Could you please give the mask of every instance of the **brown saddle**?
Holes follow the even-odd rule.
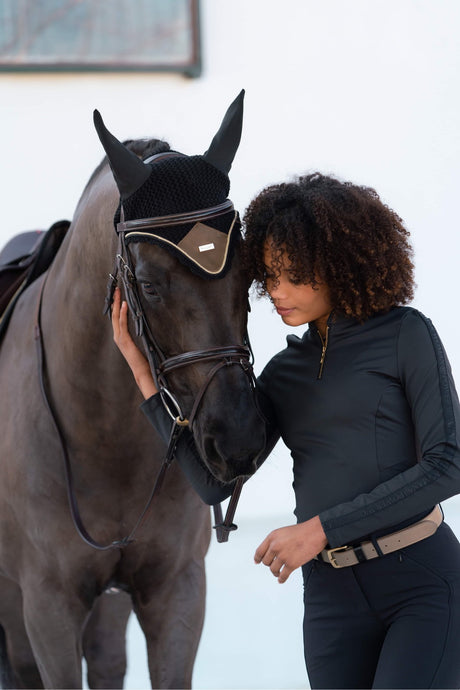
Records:
[[[49,268],[61,244],[70,225],[70,221],[62,220],[53,224],[47,231],[37,230],[21,233],[10,240],[0,252],[0,340],[4,334],[15,305],[19,297],[28,286]]]

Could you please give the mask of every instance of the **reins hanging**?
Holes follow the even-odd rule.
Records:
[[[134,541],[134,534],[144,522],[154,497],[158,494],[162,486],[166,472],[174,457],[174,452],[182,430],[179,426],[173,424],[165,458],[157,475],[150,495],[138,519],[128,535],[120,540],[115,540],[106,544],[102,544],[93,539],[85,527],[81,517],[76,496],[72,468],[63,432],[59,423],[57,414],[52,404],[48,393],[46,361],[41,324],[41,310],[46,279],[45,275],[40,286],[39,297],[36,311],[34,329],[34,337],[36,342],[39,367],[39,384],[45,404],[48,410],[61,447],[66,483],[69,506],[73,523],[78,534],[86,544],[97,550],[102,551],[125,547]]]
[[[119,250],[113,271],[109,276],[104,308],[104,314],[109,313],[120,270],[130,311],[134,319],[137,335],[142,338],[153,376],[165,408],[173,421],[165,458],[155,479],[151,492],[139,517],[128,535],[122,539],[103,544],[96,541],[88,532],[82,520],[77,501],[72,468],[63,431],[48,392],[47,368],[41,323],[41,316],[43,297],[47,274],[43,276],[40,288],[34,323],[34,337],[37,348],[39,383],[43,399],[47,408],[61,448],[70,514],[77,533],[86,544],[97,550],[102,551],[125,547],[134,541],[134,535],[144,522],[154,497],[160,492],[167,470],[172,462],[179,438],[187,425],[191,429],[199,407],[209,384],[216,373],[223,367],[235,364],[240,365],[248,377],[251,385],[255,385],[252,367],[252,352],[248,342],[248,346],[230,346],[218,347],[184,353],[167,359],[156,343],[146,319],[136,291],[135,278],[127,256],[122,233],[119,234]],[[211,369],[197,395],[188,420],[184,417],[178,402],[166,384],[166,374],[178,368],[200,362],[218,360]],[[226,542],[230,532],[238,529],[233,521],[244,480],[237,478],[224,519],[220,503],[213,506],[216,534],[219,543]],[[175,408],[174,413],[170,408],[171,404]]]
[[[252,365],[253,357],[247,332],[245,336],[246,346],[233,345],[210,348],[183,353],[167,359],[156,342],[146,318],[138,295],[134,272],[125,241],[125,234],[119,223],[118,234],[118,251],[113,272],[109,277],[108,292],[105,303],[104,313],[110,314],[111,301],[120,275],[129,309],[135,324],[136,334],[142,340],[156,387],[166,410],[173,421],[173,430],[176,425],[182,429],[187,426],[192,430],[199,406],[214,375],[223,367],[236,364],[242,367],[249,380],[250,384],[254,389],[255,381]],[[214,360],[216,362],[207,375],[195,398],[189,417],[186,419],[177,400],[167,385],[166,375],[172,371],[182,367]],[[229,533],[237,528],[233,521],[244,480],[238,477],[231,496],[224,520],[220,504],[213,506],[216,534],[218,542],[228,541]],[[171,403],[175,409],[171,411]],[[120,210],[123,218],[123,209]]]

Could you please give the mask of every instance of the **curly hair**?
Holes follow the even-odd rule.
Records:
[[[286,183],[269,186],[260,192],[249,205],[244,216],[245,227],[243,253],[246,268],[260,296],[267,294],[267,268],[264,262],[264,250],[268,239],[273,253],[273,263],[270,270],[276,280],[280,275],[283,256],[287,255],[293,280],[297,283],[317,285],[319,280],[328,286],[333,309],[364,322],[375,313],[409,302],[413,296],[414,285],[412,256],[413,252],[408,240],[409,234],[400,217],[381,201],[375,190],[315,172]]]

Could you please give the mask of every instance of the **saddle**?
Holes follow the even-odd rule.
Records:
[[[70,221],[62,220],[54,223],[47,231],[41,230],[27,231],[13,237],[0,252],[0,340],[3,336],[17,301],[26,288],[49,268],[63,240],[70,225]]]

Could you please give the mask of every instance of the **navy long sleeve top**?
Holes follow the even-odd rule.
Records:
[[[429,510],[435,504],[460,492],[460,408],[448,360],[440,339],[430,320],[411,307],[396,307],[388,312],[374,316],[363,323],[333,313],[329,319],[326,336],[322,338],[315,325],[311,324],[302,338],[288,336],[287,347],[271,359],[257,381],[257,392],[267,425],[267,456],[280,436],[292,453],[297,516],[299,523],[318,514],[331,547],[346,545],[375,532],[384,530]],[[184,436],[175,457],[205,502],[217,503],[231,493],[232,486],[222,484],[212,477],[197,453],[191,436]],[[164,438],[169,436],[170,423],[157,395],[143,403],[143,411]]]

